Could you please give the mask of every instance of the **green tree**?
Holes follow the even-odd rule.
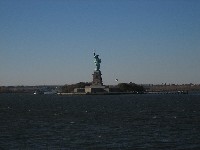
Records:
[[[119,88],[121,92],[143,92],[144,91],[144,87],[131,82],[129,83],[120,83],[118,84],[118,88]]]

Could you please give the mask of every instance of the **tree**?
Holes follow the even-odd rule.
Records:
[[[121,92],[143,92],[144,91],[144,87],[131,82],[129,83],[120,83],[118,84],[118,88],[119,88]]]

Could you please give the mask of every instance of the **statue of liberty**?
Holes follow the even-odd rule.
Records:
[[[95,67],[96,65],[95,71],[100,71],[100,67],[101,59],[100,60],[99,55],[96,55],[94,51],[94,55],[95,61],[94,59]]]

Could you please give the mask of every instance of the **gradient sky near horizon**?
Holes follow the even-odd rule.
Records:
[[[94,69],[93,50],[94,48],[102,60],[101,66],[102,76],[104,84],[117,84],[115,80],[117,77],[120,82],[132,82],[140,84],[157,84],[168,83],[180,84],[189,83],[200,84],[200,1],[196,0],[118,0],[16,0],[0,0],[0,86],[5,85],[38,85],[67,84],[76,83],[81,81],[88,82],[92,81],[92,74]]]

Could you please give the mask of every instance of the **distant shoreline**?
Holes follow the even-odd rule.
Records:
[[[148,84],[144,85],[141,86],[143,86],[145,90],[144,90],[143,94],[162,94],[185,93],[200,93],[200,85],[198,84],[192,84],[174,85],[164,85],[166,84],[159,85]],[[37,90],[43,88],[51,89],[55,89],[56,88],[60,89],[64,86],[59,86],[55,85],[47,86],[43,85],[45,86],[0,86],[0,93],[33,93]],[[118,93],[112,92],[109,93],[105,92],[107,93],[94,93],[94,96],[95,95],[99,94],[100,95],[110,95],[131,94],[139,94],[136,92],[116,92]],[[76,95],[82,95],[86,95],[86,93],[76,93]],[[64,94],[67,95],[75,95],[74,93],[67,93],[69,94]],[[59,91],[56,93],[63,93],[65,92]],[[92,95],[93,93],[92,94],[89,95]]]

